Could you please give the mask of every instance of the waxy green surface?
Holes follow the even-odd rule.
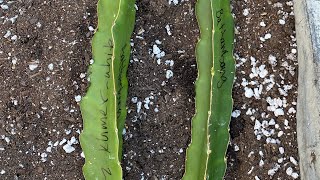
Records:
[[[130,53],[130,37],[133,30],[135,15],[134,0],[99,0],[98,5],[98,27],[92,41],[92,50],[94,62],[89,68],[90,80],[90,86],[85,96],[83,97],[80,105],[83,119],[83,131],[80,136],[80,141],[85,157],[85,164],[83,168],[85,179],[90,180],[122,180],[122,169],[120,163],[122,152],[122,133],[126,116],[126,103],[128,84],[126,75]]]
[[[200,29],[200,39],[196,51],[198,70],[198,78],[196,84],[196,113],[192,121],[192,138],[191,143],[187,151],[186,168],[183,180],[206,179],[223,180],[226,168],[226,160],[225,156],[229,141],[229,126],[231,118],[232,106],[233,108],[232,91],[235,68],[235,64],[233,56],[234,26],[230,8],[230,1],[226,0],[198,0],[196,5],[197,17]]]

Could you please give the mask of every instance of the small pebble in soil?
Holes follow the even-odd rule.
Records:
[[[12,41],[18,40],[16,39],[18,38],[17,35],[13,35],[11,38]]]
[[[8,10],[9,9],[8,5],[1,4],[3,5],[0,5],[3,10]]]
[[[51,72],[52,71],[54,66],[51,62],[48,66],[48,68]]]
[[[284,25],[285,25],[285,20],[281,19],[279,20],[279,24]]]
[[[86,77],[86,74],[84,73],[80,73],[80,78],[82,79]]]
[[[169,2],[169,5],[173,4],[176,5],[180,2],[177,0],[169,0],[168,4]]]
[[[136,97],[132,97],[131,100],[132,103],[137,103],[138,102],[138,98]]]
[[[263,167],[264,163],[265,162],[261,159],[259,163],[259,166],[262,167]]]
[[[266,39],[266,40],[271,38],[271,34],[270,33],[266,33],[268,34],[265,34],[264,39]]]
[[[137,113],[140,113],[141,109],[142,103],[140,100],[138,103],[137,101]]]
[[[286,170],[287,175],[291,176],[293,172],[293,169],[290,167],[289,166]]]
[[[260,21],[260,26],[265,27],[266,25],[264,21],[262,21],[261,23]]]
[[[64,138],[60,141],[59,146],[60,144],[60,146],[64,144],[64,143],[68,141]]]
[[[292,178],[297,179],[299,176],[299,174],[295,172],[294,171],[291,175],[291,177],[294,177]]]
[[[155,57],[159,59],[165,56],[165,52],[160,50],[160,48],[155,44],[154,46],[153,44],[153,48],[152,51],[153,55],[157,56]]]
[[[167,60],[166,59],[165,64],[170,66],[171,68],[174,64],[174,61],[172,60]]]
[[[275,164],[273,168],[269,170],[268,171],[268,175],[271,176],[272,176],[279,170],[280,166],[279,164]]]
[[[70,153],[74,151],[76,149],[69,144],[67,144],[63,146],[63,150],[64,149],[66,153]]]
[[[48,157],[47,153],[41,153],[40,157],[41,155],[41,160],[42,162],[46,162],[47,160],[47,155]]]
[[[172,34],[169,24],[168,26],[168,23],[165,27],[166,30],[168,35],[171,36]]]
[[[94,31],[94,28],[91,26],[90,27],[89,25],[88,30],[92,32]]]
[[[167,70],[166,73],[166,78],[169,79],[172,77],[173,77],[173,72],[171,70]]]
[[[81,95],[77,95],[76,97],[75,95],[75,100],[76,102],[80,102],[82,98]]]
[[[239,146],[238,145],[234,145],[234,151],[236,151],[236,152],[240,150]]]
[[[85,158],[84,152],[81,152],[80,156],[83,158]]]
[[[68,143],[64,145],[63,148],[64,149],[66,153],[70,153],[76,150],[75,149],[72,145],[77,144],[78,144],[78,143],[77,139],[73,136],[74,137],[70,137],[72,138],[66,142]]]
[[[276,117],[283,115],[284,115],[284,113],[283,109],[282,109],[279,108],[275,110],[274,113]]]
[[[246,16],[250,15],[249,14],[249,10],[248,9],[244,9],[243,11],[243,15]]]
[[[298,162],[296,161],[294,157],[291,156],[290,159],[291,164],[292,163],[296,166],[298,166]]]
[[[236,118],[240,116],[241,115],[241,111],[239,110],[234,110],[231,115],[232,117]]]
[[[279,147],[279,150],[280,154],[284,154],[284,148],[283,147]]]
[[[34,63],[30,64],[29,63],[29,68],[31,71],[35,70],[38,66],[38,64]]]
[[[11,36],[11,31],[7,30],[6,34],[2,37],[7,38],[10,36]]]
[[[254,95],[254,94],[253,90],[250,88],[245,87],[245,97],[250,98]]]

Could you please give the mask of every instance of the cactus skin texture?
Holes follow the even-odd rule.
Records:
[[[83,168],[83,173],[86,180],[122,180],[122,169],[120,164],[120,160],[122,155],[122,129],[123,131],[126,115],[126,103],[128,87],[127,74],[130,52],[130,38],[133,30],[135,19],[135,10],[134,6],[135,0],[99,0],[98,5],[98,27],[92,41],[92,50],[94,62],[89,68],[88,72],[90,75],[90,86],[86,94],[82,99],[80,106],[83,119],[83,131],[80,136],[80,141],[85,157],[85,164]]]
[[[116,102],[117,100],[116,108],[117,106],[117,124],[119,140],[119,157],[121,160],[122,154],[122,141],[123,143],[122,134],[126,118],[127,113],[126,102],[127,100],[128,88],[127,71],[129,62],[130,52],[130,39],[134,28],[135,18],[135,14],[136,10],[134,6],[135,6],[135,0],[120,0],[121,4],[120,5],[120,9],[118,13],[118,16],[112,29],[112,33],[114,41],[114,67],[116,67],[114,71],[116,76],[115,77],[115,84],[117,96]]]
[[[196,13],[199,24],[201,36],[196,49],[196,53],[198,68],[198,77],[196,83],[196,112],[192,122],[192,134],[191,143],[187,151],[186,164],[186,168],[183,180],[200,180],[204,179],[211,180],[223,180],[226,169],[226,160],[225,156],[229,141],[229,126],[231,118],[231,114],[233,105],[232,94],[233,80],[234,82],[235,62],[233,56],[234,28],[233,19],[231,13],[230,4],[230,0],[198,0],[196,6]]]

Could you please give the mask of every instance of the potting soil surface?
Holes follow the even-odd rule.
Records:
[[[88,86],[87,68],[92,59],[90,42],[97,26],[96,1],[82,0],[75,1],[57,0],[46,1],[38,0],[12,1],[0,0],[0,128],[0,179],[83,179],[82,168],[84,160],[79,142],[79,134],[82,128],[82,122],[79,104]],[[194,82],[197,76],[195,49],[199,36],[199,31],[195,13],[195,0],[138,0],[135,29],[132,38],[132,52],[128,74],[129,83],[128,114],[124,132],[123,167],[124,178],[130,180],[155,179],[179,179],[183,176],[186,150],[190,141],[191,120],[195,111],[194,106]],[[230,127],[231,139],[227,154],[228,167],[225,179],[230,180],[299,179],[298,153],[296,135],[297,63],[297,55],[294,25],[293,1],[256,0],[234,1],[232,3],[235,22],[235,48],[234,53],[237,70],[233,92],[234,106]]]

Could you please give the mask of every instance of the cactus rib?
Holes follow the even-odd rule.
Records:
[[[124,127],[127,112],[126,105],[128,90],[127,70],[128,68],[130,53],[130,38],[133,31],[135,20],[135,10],[134,6],[135,4],[135,0],[119,0],[121,1],[120,5],[120,9],[115,23],[112,28],[112,33],[114,41],[114,50],[113,54],[114,54],[113,58],[116,59],[113,61],[115,67],[116,83],[115,88],[116,86],[117,102],[117,121],[118,125],[117,125],[119,132],[119,147],[120,145],[119,157],[121,160],[122,152],[122,131]]]
[[[207,126],[208,113],[210,110],[210,96],[209,96],[211,89],[211,69],[213,65],[212,42],[212,33],[213,23],[211,15],[211,11],[210,0],[198,0],[196,7],[196,13],[200,30],[200,39],[197,45],[196,50],[196,54],[198,73],[198,77],[195,84],[196,98],[195,97],[196,102],[195,103],[196,105],[195,114],[192,120],[192,131],[191,142],[187,150],[185,173],[183,179],[186,180],[199,180],[204,179],[204,175],[206,172],[208,155],[208,151]]]

